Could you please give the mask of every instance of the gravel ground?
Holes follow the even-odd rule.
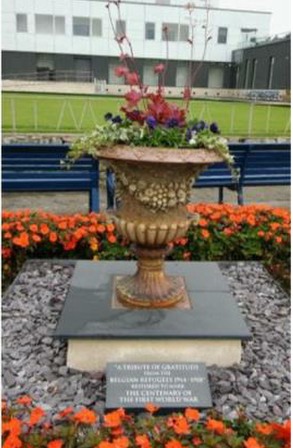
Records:
[[[60,262],[30,261],[26,265],[4,298],[2,316],[3,352],[3,398],[12,399],[21,394],[30,394],[50,415],[69,405],[90,407],[98,412],[103,411],[105,396],[105,381],[103,372],[90,372],[86,373],[67,368],[65,364],[66,344],[51,337],[56,325],[69,285],[75,264],[64,264]],[[252,332],[252,340],[245,343],[241,363],[230,368],[221,368],[214,366],[208,368],[214,406],[227,417],[234,417],[238,408],[245,407],[250,418],[261,419],[284,419],[290,416],[289,402],[290,398],[290,325],[289,298],[272,279],[260,263],[253,262],[221,263],[221,268]]]

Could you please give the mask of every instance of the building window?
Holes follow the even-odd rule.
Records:
[[[54,70],[54,59],[52,54],[37,54],[36,57],[37,57],[36,62],[37,70],[44,70],[42,71],[48,70],[46,71]]]
[[[144,85],[153,86],[157,86],[158,82],[158,75],[154,73],[154,65],[144,65],[143,68],[143,81]]]
[[[125,20],[117,20],[116,23],[116,35],[119,37],[124,36],[126,33],[126,24]]]
[[[99,37],[102,36],[102,20],[97,18],[93,19],[92,20],[92,35],[95,36]]]
[[[182,87],[186,86],[188,78],[188,66],[186,65],[179,65],[177,66],[176,75],[176,87]]]
[[[90,19],[86,17],[73,17],[73,35],[78,36],[90,36]]]
[[[118,66],[117,64],[111,64],[110,62],[108,69],[108,74],[109,84],[114,85],[123,85],[125,84],[125,80],[124,77],[117,77],[115,74],[115,68],[119,67]]]
[[[218,30],[218,38],[217,42],[220,44],[225,44],[227,43],[227,39],[228,29],[225,27],[219,27]]]
[[[51,15],[36,14],[35,17],[35,25],[36,33],[39,34],[53,34],[53,16]]]
[[[146,22],[145,27],[145,39],[148,40],[155,40],[155,23],[151,22]]]
[[[269,66],[268,77],[267,88],[270,89],[272,88],[273,75],[274,71],[275,57],[271,56],[269,59]]]
[[[17,32],[27,32],[27,15],[25,14],[16,14],[16,28]]]
[[[182,41],[187,41],[189,37],[189,26],[187,25],[180,25],[179,30],[179,40]]]
[[[60,35],[66,34],[65,33],[65,17],[61,16],[55,16],[54,19],[54,30],[55,34]]]
[[[178,41],[178,24],[170,23],[163,23],[162,26],[162,40],[164,41],[166,40],[171,41]]]

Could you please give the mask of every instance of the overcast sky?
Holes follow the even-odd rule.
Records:
[[[218,0],[219,7],[225,7],[239,9],[263,10],[272,12],[271,27],[271,34],[287,32],[291,30],[291,21],[290,23],[291,15],[291,0]]]

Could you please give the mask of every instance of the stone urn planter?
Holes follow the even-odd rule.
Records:
[[[182,277],[166,275],[164,271],[164,258],[168,250],[168,244],[185,235],[192,219],[187,212],[186,205],[189,201],[192,185],[201,172],[210,164],[222,161],[222,157],[213,151],[204,149],[181,149],[130,147],[124,145],[106,149],[98,150],[98,158],[105,160],[114,171],[116,176],[116,196],[118,204],[117,211],[114,217],[118,232],[131,242],[135,243],[137,258],[137,272],[132,276],[125,276],[117,279],[115,285],[117,299],[126,306],[144,308],[162,308],[171,307],[184,298],[186,293],[184,281]]]

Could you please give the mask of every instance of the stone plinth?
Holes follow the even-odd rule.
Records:
[[[205,262],[166,262],[166,270],[169,275],[184,276],[188,295],[184,306],[171,309],[134,309],[126,308],[119,304],[113,294],[113,286],[118,276],[135,273],[135,262],[100,262],[78,261],[75,270],[68,295],[54,336],[68,339],[67,365],[82,370],[104,370],[108,362],[203,362],[208,365],[215,364],[222,366],[228,366],[241,361],[241,341],[249,339],[250,333],[222,275],[217,263]]]

